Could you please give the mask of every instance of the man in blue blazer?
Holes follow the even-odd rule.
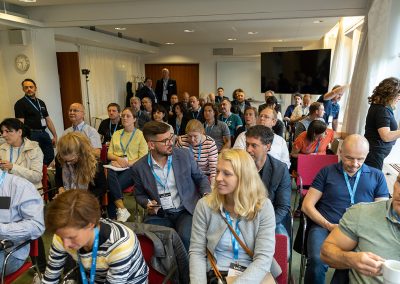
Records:
[[[175,229],[182,240],[188,251],[191,233],[192,217],[197,202],[201,197],[210,192],[210,184],[207,177],[199,169],[191,151],[184,149],[173,148],[175,135],[170,133],[170,128],[168,124],[152,121],[145,124],[143,130],[143,134],[148,144],[149,150],[149,154],[143,157],[135,163],[132,167],[136,201],[144,208],[146,209],[148,214],[144,220],[145,223],[170,227]]]
[[[176,81],[170,78],[169,77],[169,71],[167,68],[163,68],[165,69],[162,69],[162,78],[158,80],[157,79],[156,85],[155,92],[157,96],[157,100],[159,104],[163,105],[166,109],[169,109],[170,103],[170,99],[173,94],[177,94],[177,86]]]

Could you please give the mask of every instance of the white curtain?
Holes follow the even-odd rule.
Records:
[[[126,83],[129,81],[134,81],[137,76],[141,77],[144,73],[144,69],[140,56],[132,53],[131,53],[83,45],[79,47],[80,69],[90,69],[88,86],[88,90],[90,105],[90,114],[92,118],[96,117],[106,117],[107,113],[107,105],[112,102],[118,103],[122,109],[125,105],[126,93]],[[87,100],[87,94],[85,77],[82,75],[82,86],[83,102],[86,109],[86,118],[88,122],[89,114]],[[94,120],[92,119],[92,125],[94,125]]]

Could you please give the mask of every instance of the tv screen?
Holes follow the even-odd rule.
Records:
[[[331,49],[322,49],[318,50],[309,50],[278,52],[265,52],[261,53],[261,91],[262,93],[268,90],[272,90],[277,93],[293,93],[297,92],[315,94],[323,94],[328,91],[330,67],[331,53]]]

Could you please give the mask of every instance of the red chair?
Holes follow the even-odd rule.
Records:
[[[171,270],[168,274],[169,275],[165,276],[153,268],[152,268],[151,264],[151,260],[154,253],[154,249],[152,241],[150,239],[143,235],[137,235],[145,261],[149,268],[149,272],[148,281],[149,284],[161,284],[159,283],[166,284],[171,284],[171,281],[169,281],[176,269]]]
[[[100,159],[102,162],[106,164],[107,162],[108,164],[107,152],[108,154],[108,146],[105,144],[103,144],[101,150],[100,155]]]
[[[5,262],[3,266],[3,273],[5,273],[4,269],[6,265],[8,258],[7,256],[10,255],[19,249],[29,244],[30,244],[30,251],[29,255],[32,261],[28,261],[23,264],[17,271],[6,276],[2,275],[1,282],[2,283],[6,284],[10,284],[14,281],[24,273],[31,268],[34,268],[35,272],[40,273],[36,263],[36,260],[38,256],[38,241],[37,239],[35,240],[28,240],[12,249],[7,255],[6,253]]]

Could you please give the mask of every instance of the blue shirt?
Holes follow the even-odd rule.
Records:
[[[344,177],[342,163],[340,163],[328,166],[320,170],[320,171],[315,178],[311,186],[316,189],[322,192],[322,198],[317,202],[316,207],[320,214],[331,223],[338,224],[343,215],[351,205],[350,196]],[[362,171],[356,191],[354,199],[354,203],[365,202],[373,202],[376,198],[389,197],[389,193],[384,175],[380,170],[370,167],[369,168],[365,163],[360,170]],[[356,178],[356,174],[351,177],[349,175],[349,181],[352,188]]]
[[[241,118],[236,114],[233,113],[232,112],[228,118],[226,118],[221,115],[219,116],[219,120],[225,122],[227,125],[230,131],[230,135],[233,137],[235,136],[236,130],[238,127],[243,125]]]
[[[329,116],[332,115],[334,119],[336,119],[338,118],[339,110],[339,106],[336,102],[336,106],[334,107],[331,99],[329,100],[324,100],[324,95],[321,95],[318,99],[317,101],[321,103],[323,103],[325,112],[323,117],[326,123],[328,124]],[[337,113],[333,113],[336,112],[337,110]]]

